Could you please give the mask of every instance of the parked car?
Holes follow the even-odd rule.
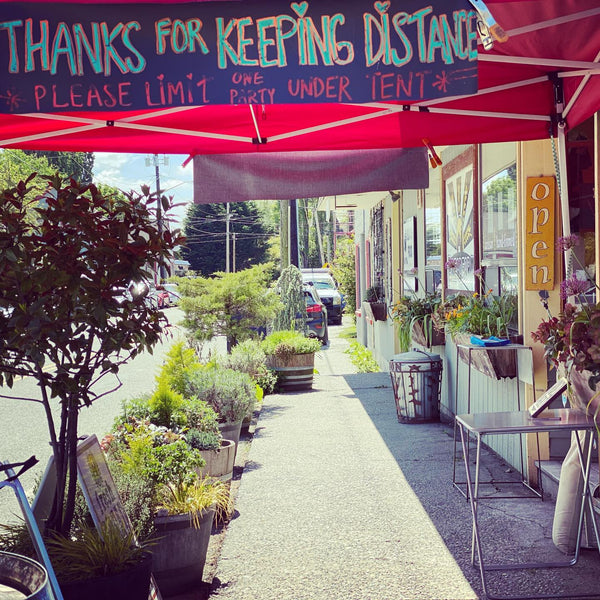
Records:
[[[339,291],[336,282],[330,273],[328,269],[301,269],[302,277],[304,282],[311,284],[316,288],[320,298],[327,308],[328,320],[329,323],[339,325],[342,323],[342,315],[345,304],[343,296]]]
[[[319,339],[324,346],[328,343],[328,326],[327,309],[325,305],[322,301],[315,287],[311,285],[305,284],[303,288],[306,306],[307,328],[308,326],[309,337],[315,337]]]
[[[179,304],[181,297],[179,293],[177,284],[173,283],[167,283],[163,285],[164,290],[168,293],[167,306],[175,306]]]

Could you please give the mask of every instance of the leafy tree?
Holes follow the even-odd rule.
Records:
[[[208,276],[218,271],[226,271],[226,203],[217,203],[213,204],[190,204],[183,227],[188,242],[182,250],[182,257],[189,261],[191,269],[204,276]],[[230,203],[230,248],[232,260],[231,270],[242,270],[265,261],[268,247],[268,237],[271,232],[265,225],[256,203],[252,202]],[[232,244],[235,234],[235,258]],[[235,269],[232,266],[235,259]]]
[[[510,212],[516,210],[516,168],[514,165],[505,169],[507,174],[500,177],[497,177],[485,185],[483,190],[484,202],[484,210],[496,212]]]
[[[43,151],[31,150],[29,151],[23,151],[27,154],[39,157],[45,157],[51,167],[66,176],[74,179],[83,184],[91,183],[93,178],[94,154],[91,152],[75,152]]]
[[[298,231],[300,258],[300,264],[304,267],[320,267],[331,261],[333,232],[331,225],[326,221],[326,212],[318,209],[322,198],[298,199]]]
[[[272,265],[262,264],[234,273],[217,272],[213,278],[178,279],[179,289],[182,296],[180,307],[185,314],[183,323],[194,341],[204,342],[220,335],[227,337],[228,352],[236,343],[256,336],[258,328],[267,326],[274,317],[280,304],[277,295],[269,289]]]
[[[16,186],[19,181],[24,181],[31,173],[35,172],[42,175],[51,175],[57,170],[48,164],[47,158],[27,154],[20,150],[5,149],[0,152],[0,189]],[[30,183],[40,191],[47,187],[47,182],[40,179],[36,179]]]
[[[162,313],[138,298],[116,294],[116,290],[149,277],[148,265],[165,263],[176,245],[183,241],[177,232],[158,233],[148,188],[144,188],[142,196],[129,194],[125,200],[103,195],[94,185],[82,186],[73,181],[65,185],[58,176],[42,178],[51,191],[42,198],[30,199],[29,189],[35,178],[35,172],[24,182],[0,192],[0,279],[2,283],[0,302],[0,385],[12,387],[15,376],[33,377],[39,386],[41,398],[20,399],[41,403],[45,412],[56,467],[57,483],[52,511],[48,523],[50,528],[65,535],[69,533],[74,511],[76,484],[76,455],[79,411],[109,392],[97,394],[94,385],[108,374],[114,375],[117,389],[120,385],[118,373],[120,366],[144,350],[151,350],[160,339],[167,323]],[[169,200],[161,198],[165,212],[169,209]],[[51,407],[54,400],[58,403],[58,413]],[[44,369],[47,363],[54,365],[54,369]]]
[[[277,283],[278,288],[283,306],[277,315],[275,322],[275,330],[298,330],[304,333],[306,329],[306,307],[303,288],[303,280],[301,272],[295,265],[290,265],[283,269]]]
[[[331,266],[333,274],[339,285],[341,292],[344,294],[346,302],[346,310],[354,317],[356,309],[356,277],[355,254],[355,247],[353,235],[346,238],[338,238],[333,262]]]

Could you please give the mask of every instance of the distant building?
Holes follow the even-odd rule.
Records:
[[[173,275],[182,277],[187,275],[190,267],[190,262],[186,260],[174,260],[172,264],[173,264]]]

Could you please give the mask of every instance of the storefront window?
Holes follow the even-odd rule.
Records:
[[[442,258],[441,193],[441,169],[430,170],[430,181],[429,188],[424,191],[425,200],[425,284],[427,292],[432,293],[439,290],[441,286]]]
[[[594,132],[593,119],[589,119],[568,132],[567,147],[567,161],[570,211],[571,219],[570,224],[571,232],[579,236],[580,242],[573,250],[576,258],[573,262],[573,269],[579,279],[591,281],[586,300],[595,303],[596,289],[592,282],[596,281],[595,246],[595,230],[594,167]]]
[[[446,219],[446,258],[447,264],[451,262],[452,267],[446,269],[446,276],[447,288],[450,292],[475,290],[475,264],[476,250],[475,246],[477,225],[476,205],[477,189],[477,161],[476,146],[458,146],[447,149],[443,154],[444,165],[442,174]],[[451,156],[450,160],[445,160],[447,155]]]
[[[482,187],[481,217],[482,255],[482,264],[496,264],[516,260],[517,240],[517,209],[516,186],[516,164],[513,164],[484,181]]]

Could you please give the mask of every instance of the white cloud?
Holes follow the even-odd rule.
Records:
[[[95,156],[94,169],[94,181],[112,186],[125,191],[135,190],[139,191],[141,185],[148,185],[153,192],[156,188],[156,174],[152,154],[116,153],[104,153],[96,152]],[[185,168],[181,166],[186,159],[186,155],[159,155],[159,170],[160,186],[167,196],[173,196],[175,204],[185,204],[173,210],[173,218],[180,223],[185,215],[187,205],[193,201],[193,170],[191,161]],[[148,157],[150,164],[145,164]]]

